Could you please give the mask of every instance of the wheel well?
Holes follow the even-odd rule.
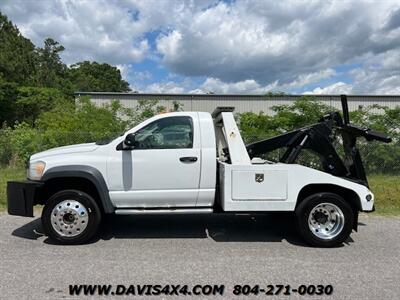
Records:
[[[356,215],[361,209],[361,205],[359,197],[355,192],[349,189],[339,186],[331,184],[311,184],[302,188],[298,195],[297,200],[296,207],[307,197],[313,194],[323,192],[328,192],[337,194],[341,196],[345,201],[349,203],[353,210]]]
[[[88,194],[93,197],[96,202],[103,213],[104,213],[104,208],[100,199],[99,191],[97,189],[94,183],[90,180],[86,178],[78,177],[59,177],[55,178],[47,179],[43,186],[39,195],[38,204],[46,204],[47,200],[54,194],[62,190],[70,189],[77,190],[84,192]]]

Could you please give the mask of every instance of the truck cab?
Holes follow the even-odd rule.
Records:
[[[210,114],[201,112],[177,112],[158,115],[140,124],[106,146],[108,152],[107,157],[107,182],[111,200],[114,206],[119,209],[136,207],[140,208],[157,207],[161,208],[176,207],[188,207],[192,208],[212,206],[215,194],[217,161],[216,154],[216,145],[213,122]],[[124,141],[129,136],[132,140],[132,146],[125,146]]]
[[[315,246],[330,247],[341,244],[357,226],[358,211],[372,211],[374,207],[374,197],[366,182],[357,179],[357,174],[349,172],[342,176],[338,173],[343,167],[339,162],[329,158],[326,171],[316,170],[290,161],[302,147],[311,146],[317,135],[312,133],[320,124],[341,125],[332,122],[333,117],[321,121],[316,125],[279,137],[245,146],[232,112],[233,108],[219,108],[212,114],[204,112],[174,112],[157,115],[139,124],[122,135],[106,142],[75,145],[56,148],[32,155],[29,162],[28,182],[8,182],[8,214],[33,217],[33,205],[43,204],[42,221],[44,230],[52,239],[65,244],[85,243],[92,238],[105,214],[127,215],[148,214],[223,213],[255,213],[277,211],[293,212],[298,221],[300,232],[307,242]],[[283,156],[287,161],[272,162],[256,157],[264,149],[268,151],[283,144],[290,153]],[[303,136],[309,137],[310,143]]]

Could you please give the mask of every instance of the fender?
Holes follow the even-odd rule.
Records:
[[[297,207],[301,201],[303,199],[307,196],[317,193],[326,192],[330,192],[335,193],[343,197],[346,202],[352,207],[354,218],[353,228],[356,232],[358,228],[358,219],[359,211],[362,211],[362,206],[361,202],[360,197],[355,191],[349,188],[338,185],[332,184],[309,184],[304,186],[298,193],[297,197],[296,206]]]
[[[105,213],[114,213],[115,209],[110,199],[109,195],[109,191],[107,187],[106,183],[100,171],[93,167],[84,165],[69,165],[67,166],[60,166],[51,168],[45,172],[43,176],[41,181],[45,182],[50,179],[56,178],[67,177],[84,178],[90,180],[95,186],[99,193],[101,202],[103,206]]]

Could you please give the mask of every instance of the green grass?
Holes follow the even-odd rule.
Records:
[[[376,213],[383,215],[400,215],[400,176],[392,175],[371,175],[369,178],[370,187],[375,195],[375,201]],[[26,172],[24,168],[0,167],[0,211],[6,209],[6,182],[12,180],[24,180],[26,177]]]
[[[400,175],[372,175],[368,176],[370,187],[375,196],[375,204],[376,212],[383,215],[400,215]]]

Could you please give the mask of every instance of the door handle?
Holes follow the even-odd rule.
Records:
[[[186,163],[191,163],[196,162],[198,158],[196,157],[182,157],[181,156],[180,161]]]

